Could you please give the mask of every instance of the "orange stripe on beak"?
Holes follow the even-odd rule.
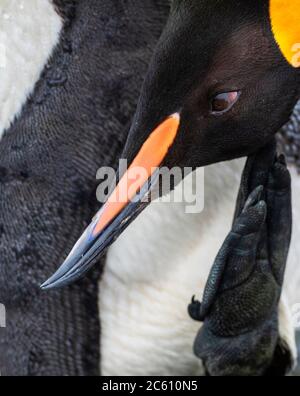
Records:
[[[93,235],[96,236],[108,226],[111,222],[127,205],[136,195],[152,175],[156,168],[160,166],[166,156],[176,137],[179,128],[180,120],[180,116],[176,113],[168,118],[154,130],[144,144],[136,157],[126,172],[120,180],[117,186],[102,209],[100,217],[93,231]]]

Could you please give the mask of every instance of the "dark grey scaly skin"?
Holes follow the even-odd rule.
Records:
[[[72,247],[100,206],[96,199],[96,171],[101,166],[116,166],[125,142],[144,76],[155,45],[167,18],[169,11],[166,0],[133,0],[129,1],[111,0],[80,0],[76,1],[54,0],[56,6],[65,19],[65,26],[62,38],[21,114],[5,134],[0,143],[0,302],[7,306],[7,329],[0,329],[0,371],[2,375],[98,375],[100,359],[99,352],[98,282],[103,262],[99,262],[92,273],[80,282],[65,289],[48,293],[40,291],[40,284],[51,275],[64,260]]]
[[[215,261],[208,279],[201,304],[193,298],[188,310],[192,318],[204,322],[198,334],[194,346],[195,353],[203,361],[208,374],[214,376],[238,376],[284,375],[291,368],[291,361],[286,347],[280,339],[278,331],[278,305],[281,293],[288,252],[290,243],[292,218],[291,211],[291,179],[283,156],[275,157],[275,146],[274,143],[248,159],[243,175],[232,229],[225,241]]]

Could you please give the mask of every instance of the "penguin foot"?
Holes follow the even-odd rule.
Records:
[[[193,298],[189,308],[189,313],[193,319],[203,321],[203,325],[196,338],[194,348],[196,355],[201,358],[209,375],[250,375],[257,376],[266,374],[272,366],[280,340],[278,326],[278,309],[291,235],[291,179],[283,157],[276,158],[275,145],[264,149],[256,155],[248,159],[243,175],[232,229],[225,241],[214,263],[208,279],[201,304]],[[283,366],[280,374],[284,375],[289,367]]]

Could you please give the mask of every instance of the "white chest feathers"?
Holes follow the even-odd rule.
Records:
[[[1,0],[0,5],[0,137],[21,110],[28,96],[32,91],[53,49],[57,43],[62,26],[62,20],[55,11],[51,0]]]
[[[215,257],[231,225],[235,202],[244,160],[230,162],[205,168],[205,209],[201,214],[185,214],[185,204],[166,204],[156,203],[147,208],[110,249],[104,274],[100,286],[99,304],[102,328],[101,341],[102,371],[103,375],[196,375],[202,372],[201,362],[194,357],[192,349],[194,339],[200,325],[187,316],[187,306],[193,294],[200,295],[205,284],[208,273]],[[300,272],[298,268],[300,256],[300,233],[298,217],[300,221],[300,205],[297,201],[300,191],[300,178],[293,171],[294,205],[294,235],[286,284],[289,296],[293,303],[300,302]]]

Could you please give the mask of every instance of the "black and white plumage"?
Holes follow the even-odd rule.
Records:
[[[1,122],[3,135],[0,145],[0,183],[1,197],[0,208],[1,228],[0,301],[7,306],[7,329],[1,329],[0,347],[1,375],[95,375],[99,373],[99,321],[97,307],[98,280],[100,272],[100,263],[96,272],[79,285],[51,294],[41,292],[39,285],[66,255],[97,208],[95,193],[96,185],[96,170],[103,165],[115,165],[125,140],[144,73],[153,48],[159,36],[168,10],[158,2],[131,2],[128,7],[118,1],[102,1],[56,2],[59,14],[48,0],[26,0],[19,10],[20,1],[6,2],[0,10],[10,17],[0,29],[10,28],[8,51],[8,67],[0,70],[1,78],[8,84],[6,92],[0,94],[7,101],[11,101],[11,112],[6,118],[2,115]],[[33,55],[36,51],[39,56],[36,60]]]
[[[5,286],[0,288],[8,308],[8,326],[5,339],[1,339],[4,373],[39,374],[43,373],[92,374],[98,371],[99,358],[98,317],[102,324],[101,351],[101,366],[103,374],[203,374],[201,363],[192,353],[192,344],[199,325],[187,318],[186,307],[191,295],[204,286],[206,276],[216,253],[229,229],[243,164],[242,160],[211,166],[206,169],[206,207],[203,213],[196,216],[186,216],[183,206],[150,205],[109,250],[106,265],[99,289],[99,318],[96,313],[97,271],[87,280],[65,290],[41,295],[37,287],[66,255],[97,207],[94,197],[96,169],[101,165],[115,164],[123,146],[143,75],[155,43],[164,24],[168,9],[166,2],[138,3],[100,2],[56,2],[60,14],[69,17],[59,44],[35,89],[31,99],[27,102],[20,115],[5,134],[0,145],[5,186],[2,213],[15,213],[14,218],[7,221],[18,225],[17,232],[10,234],[4,229],[5,240],[1,280]],[[281,303],[281,334],[294,350],[293,332],[285,304]],[[29,256],[23,253],[17,260],[14,251],[16,241],[19,246],[30,247]],[[298,281],[293,273],[287,284],[291,297]],[[297,265],[297,246],[293,243],[291,272]],[[26,164],[25,180],[31,180],[30,185],[18,177]],[[64,345],[68,352],[61,351],[61,344],[70,338],[70,343]],[[294,189],[300,189],[298,178],[294,177]],[[31,239],[24,241],[24,235],[32,235]],[[166,229],[173,229],[166,239]],[[34,249],[33,240],[40,242]],[[148,233],[146,243],[142,233]],[[124,29],[128,30],[128,36],[123,35]],[[23,322],[29,330],[24,332]],[[14,278],[14,273],[18,273],[17,282]],[[11,179],[12,187],[6,187]],[[27,202],[33,202],[27,210]],[[67,3],[69,8],[60,8]]]

